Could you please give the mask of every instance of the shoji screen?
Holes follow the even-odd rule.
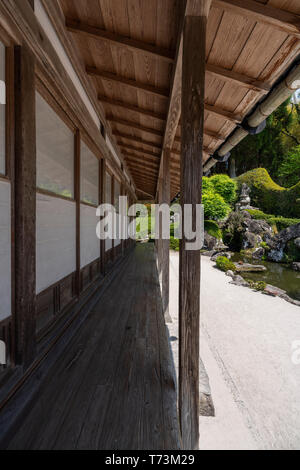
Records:
[[[37,93],[36,100],[37,142],[37,251],[37,293],[39,293],[72,273],[76,270],[76,205],[74,201],[74,134],[42,97]]]
[[[120,187],[120,183],[115,178],[114,191],[114,204],[116,211],[116,233],[115,246],[119,246],[121,242],[119,236],[120,238],[120,223],[121,225],[119,210],[119,205]]]
[[[112,178],[110,174],[108,173],[106,173],[106,187],[105,202],[108,203],[112,204]],[[109,251],[112,247],[112,241],[111,239],[107,239],[105,245],[106,252],[107,251]]]
[[[81,263],[81,269],[100,257],[100,241],[96,234],[96,229],[99,219],[96,215],[96,209],[99,203],[99,161],[90,150],[84,142],[81,142],[81,195],[80,224]]]
[[[3,178],[0,181],[0,300],[0,322],[11,315],[11,186],[10,181]],[[5,46],[0,42],[0,177],[6,175],[6,167],[5,163],[6,157],[6,141],[5,137],[6,129],[6,107],[5,60]]]

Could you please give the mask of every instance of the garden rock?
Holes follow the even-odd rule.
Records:
[[[265,249],[262,247],[255,249],[252,254],[252,258],[254,259],[261,260],[265,254]]]
[[[292,263],[292,269],[295,271],[300,271],[300,262],[296,262]]]
[[[236,264],[236,271],[239,272],[263,272],[267,270],[267,269],[265,266],[261,265],[254,265],[245,263],[241,265],[237,263]]]

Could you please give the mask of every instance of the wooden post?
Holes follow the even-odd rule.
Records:
[[[15,63],[15,322],[16,344],[16,364],[22,364],[26,369],[34,359],[36,350],[36,149],[35,100],[35,61],[33,55],[26,46],[16,46],[14,51]]]
[[[162,298],[163,310],[165,318],[167,322],[171,322],[171,318],[169,314],[169,260],[170,240],[165,240],[161,239],[161,259],[162,281]],[[170,205],[170,150],[165,149],[163,155],[163,165],[162,192],[161,203]]]
[[[99,204],[103,204],[107,201],[105,200],[106,194],[106,162],[104,158],[102,158],[100,162],[100,199]],[[102,275],[105,275],[105,253],[106,255],[105,247],[105,240],[100,240],[100,255],[101,271]]]
[[[200,9],[199,16],[185,16],[183,39],[182,86],[182,144],[181,167],[181,203],[184,211],[184,204],[192,204],[194,212],[197,204],[201,204],[202,165],[205,83],[205,55],[207,18],[211,0],[202,0],[199,4]],[[179,317],[180,335],[179,358],[179,407],[181,430],[184,449],[191,450],[198,449],[199,445],[199,344],[200,310],[200,251],[186,251],[186,240],[183,233],[180,252],[179,285]]]
[[[81,201],[81,139],[79,130],[77,130],[75,136],[75,170],[74,175],[75,179],[74,190],[74,195],[76,203],[76,294],[79,298],[81,291],[81,255],[80,246],[81,242],[80,235],[81,227],[80,223]]]

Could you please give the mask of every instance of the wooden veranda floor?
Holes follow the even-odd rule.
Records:
[[[158,449],[179,449],[179,435],[176,411],[176,393],[171,360],[164,321],[162,314],[160,294],[153,244],[138,245],[129,256],[127,261],[90,314],[79,334],[73,339],[56,367],[55,372],[50,373],[36,402],[9,446],[10,449],[103,449],[107,450]]]

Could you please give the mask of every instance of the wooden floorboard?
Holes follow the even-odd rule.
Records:
[[[146,244],[137,246],[98,303],[92,310],[82,329],[72,341],[61,359],[49,373],[37,400],[17,433],[9,444],[9,449],[57,449],[156,450],[179,449],[180,445],[176,401],[176,393],[170,353],[162,310],[159,285],[153,244]]]

